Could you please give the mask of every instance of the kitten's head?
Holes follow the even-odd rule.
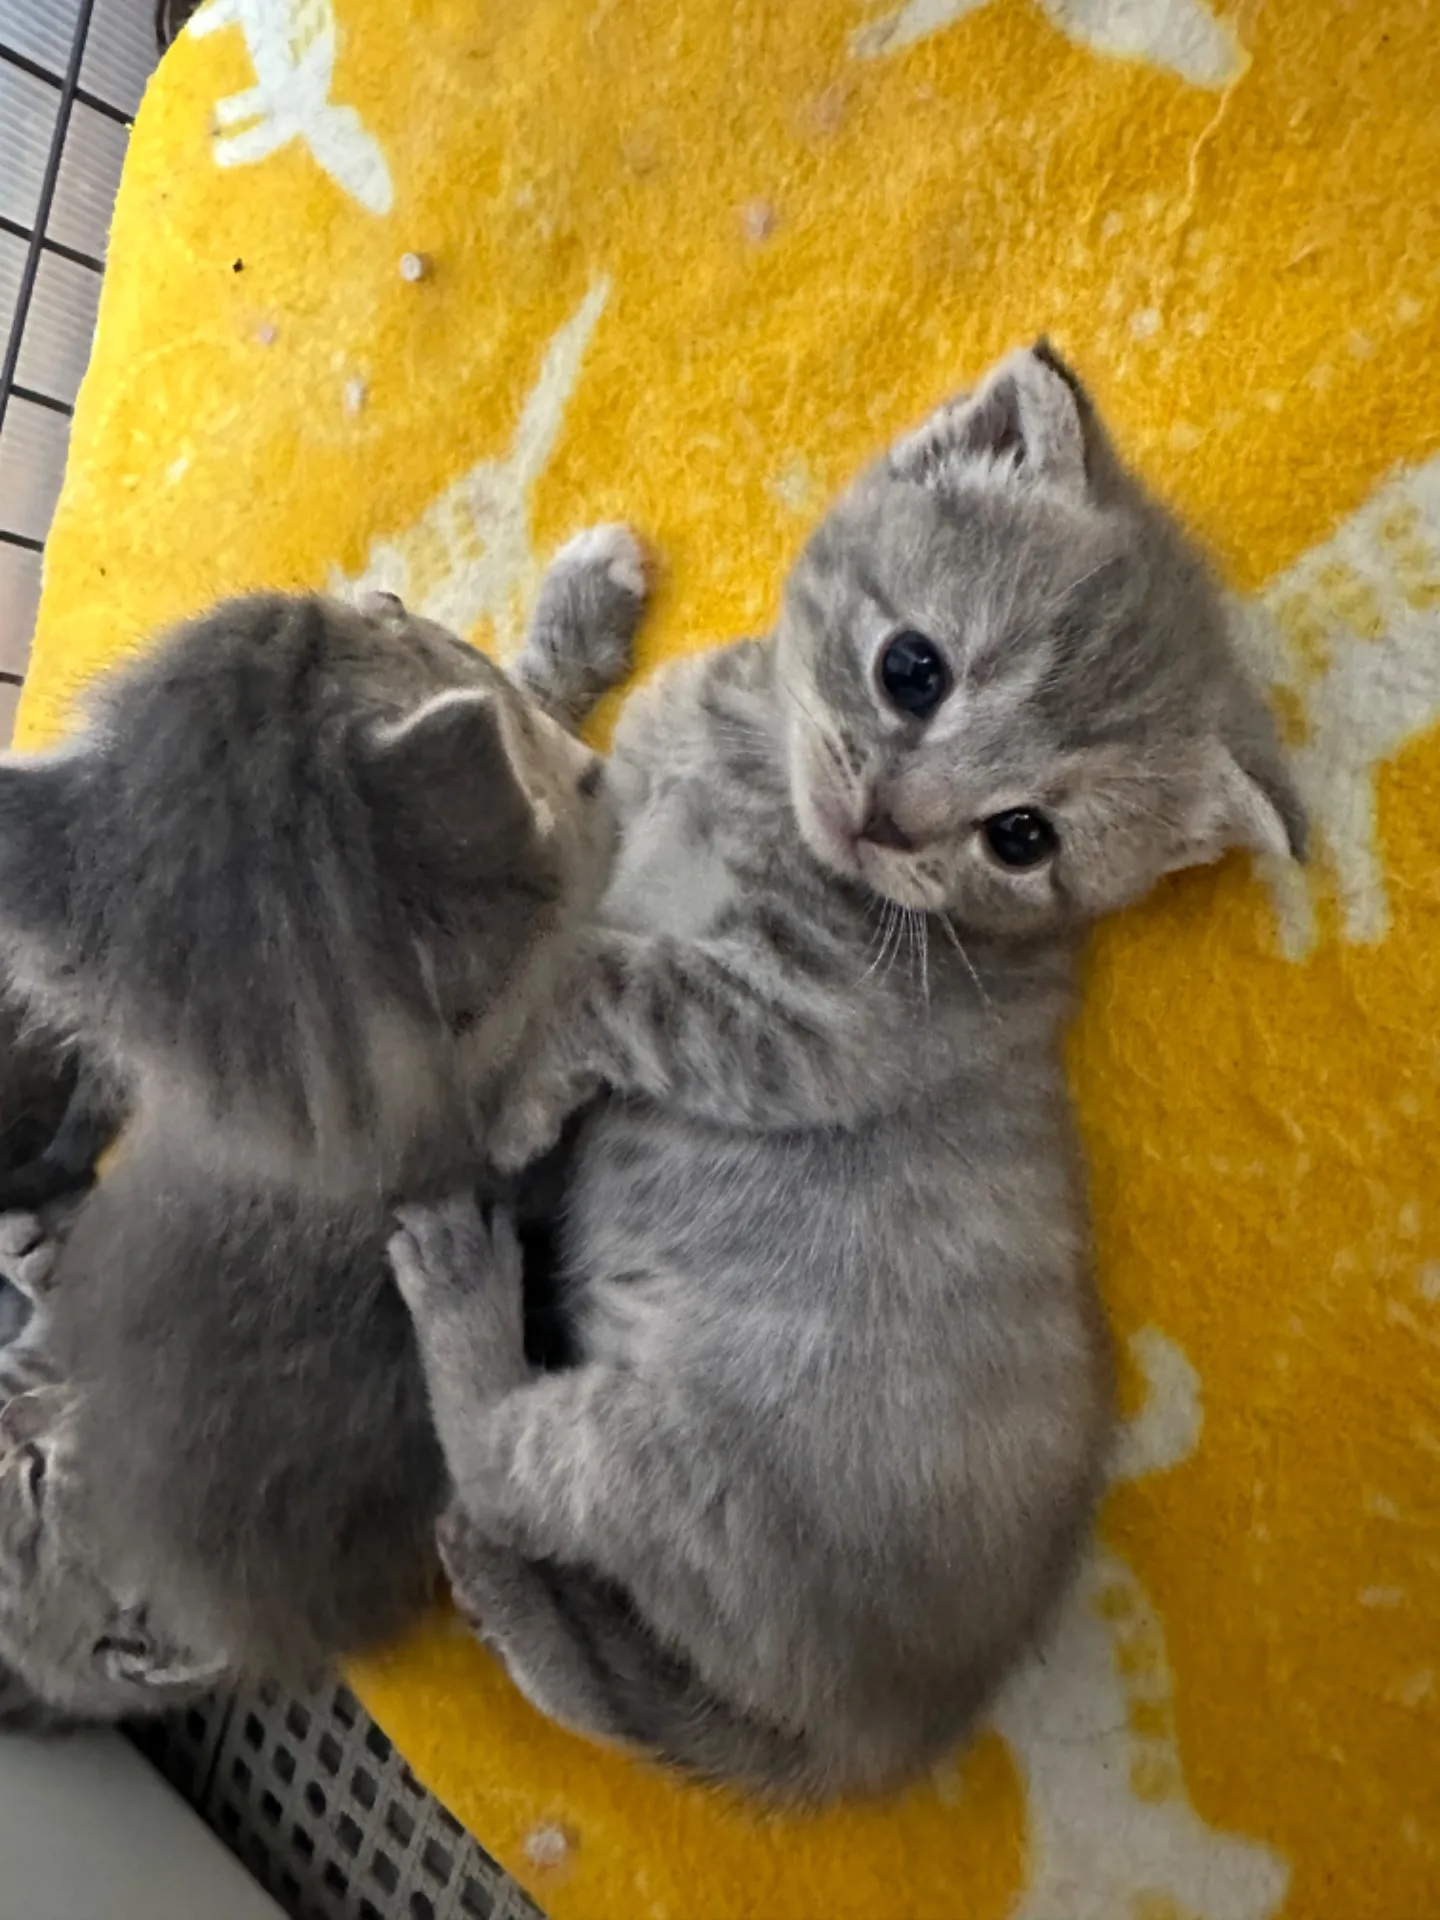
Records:
[[[224,1662],[197,1658],[156,1632],[145,1605],[124,1603],[105,1582],[95,1564],[74,1445],[74,1398],[64,1385],[48,1384],[11,1398],[0,1411],[0,1724],[37,1724],[49,1719],[109,1719],[164,1711],[215,1687],[224,1676]]]
[[[615,830],[594,754],[545,717],[482,655],[384,595],[359,608],[270,594],[226,604],[175,633],[99,687],[85,732],[58,753],[0,757],[0,952],[23,992],[117,1063],[144,1105],[240,1128],[283,1165],[322,1162],[363,1185],[411,1151],[416,1132],[455,1137],[457,1087],[480,1081],[505,1054],[608,875]]]
[[[1142,896],[1161,875],[1240,847],[1300,856],[1306,827],[1266,707],[1237,664],[1207,569],[1178,528],[1121,466],[1080,384],[1044,343],[1002,361],[973,393],[943,407],[860,479],[816,532],[789,581],[780,631],[780,671],[795,697],[787,703],[791,790],[805,840],[824,864],[901,905],[946,913],[981,932],[1027,935],[1090,919]]]

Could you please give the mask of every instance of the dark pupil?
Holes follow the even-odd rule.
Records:
[[[1053,853],[1058,843],[1055,829],[1044,814],[1032,809],[1013,809],[994,815],[984,821],[982,830],[993,853],[1002,864],[1014,868],[1028,868],[1036,865]]]
[[[901,711],[916,717],[926,717],[941,704],[950,690],[951,678],[947,663],[936,644],[923,634],[906,629],[888,642],[880,658],[879,677],[886,696]]]

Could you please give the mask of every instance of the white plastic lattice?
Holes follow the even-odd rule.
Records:
[[[387,1737],[342,1684],[301,1696],[270,1688],[228,1696],[134,1733],[136,1740],[294,1920],[541,1920],[538,1909],[414,1776]]]

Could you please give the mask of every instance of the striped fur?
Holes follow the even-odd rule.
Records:
[[[1178,866],[1302,834],[1266,716],[1231,658],[1203,565],[1113,456],[1074,377],[1043,351],[1014,358],[865,475],[819,530],[790,580],[777,634],[671,667],[630,702],[617,733],[611,776],[625,817],[617,874],[544,1051],[519,1076],[497,1143],[517,1162],[549,1141],[566,1109],[604,1088],[576,1148],[562,1237],[580,1365],[534,1378],[520,1349],[519,1256],[506,1224],[463,1201],[407,1211],[391,1257],[417,1325],[456,1497],[441,1543],[461,1603],[531,1697],[561,1721],[713,1778],[804,1801],[887,1787],[918,1773],[964,1733],[1064,1586],[1093,1509],[1111,1415],[1108,1343],[1091,1277],[1083,1189],[1060,1056],[1078,931]],[[885,701],[878,668],[896,629],[924,632],[947,658],[950,693],[923,722]],[[1001,870],[981,826],[997,808],[1045,808],[1058,832],[1053,853],[1025,872]]]

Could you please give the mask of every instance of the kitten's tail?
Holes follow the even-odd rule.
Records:
[[[811,1804],[888,1784],[888,1780],[856,1778],[817,1750],[807,1737],[756,1718],[714,1694],[689,1664],[662,1645],[622,1591],[581,1570],[510,1560],[503,1570],[493,1561],[487,1571],[475,1623],[502,1658],[516,1684],[547,1716],[594,1739],[625,1747],[712,1784],[741,1787],[774,1803]]]

